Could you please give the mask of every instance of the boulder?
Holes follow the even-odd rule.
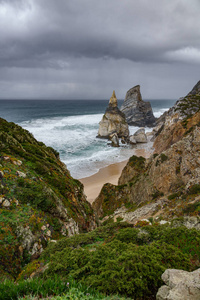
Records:
[[[158,300],[189,300],[187,299],[194,300],[199,300],[200,298],[200,269],[198,269],[192,272],[189,272],[181,270],[171,269],[167,269],[162,275],[161,277],[163,281],[164,281],[166,285],[161,287],[158,291],[156,298]]]
[[[142,127],[145,126],[154,126],[155,124],[156,119],[153,114],[150,102],[146,102],[142,100],[142,97],[140,91],[140,85],[138,85],[134,87],[127,91],[125,99],[120,109],[125,115],[128,124],[130,125]]]
[[[110,139],[112,143],[111,142],[111,146],[115,147],[119,147],[119,139],[117,135],[117,133],[114,133],[110,135],[109,138]]]
[[[26,174],[20,171],[17,171],[16,173],[19,177],[24,178],[26,178]]]
[[[134,135],[131,135],[129,138],[130,145],[131,144],[136,144],[137,143],[135,139]]]
[[[101,138],[105,138],[109,139],[109,136],[114,133],[116,133],[119,138],[123,137],[126,138],[129,136],[129,132],[128,125],[126,121],[125,115],[119,110],[115,93],[115,91],[114,90],[112,96],[110,99],[109,104],[99,124],[99,128],[98,135],[97,137]]]
[[[140,128],[142,129],[137,130],[134,134],[133,136],[137,144],[138,143],[147,143],[147,137],[145,133],[145,129],[144,128]]]
[[[6,208],[10,207],[11,204],[9,200],[5,199],[4,200],[2,205]]]

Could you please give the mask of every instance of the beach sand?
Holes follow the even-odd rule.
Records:
[[[101,168],[97,173],[91,176],[84,178],[78,180],[82,183],[83,183],[84,187],[84,191],[87,197],[87,200],[91,203],[94,201],[99,194],[102,188],[105,183],[110,183],[116,185],[118,184],[118,180],[120,176],[123,169],[127,163],[128,160],[121,162],[109,165],[109,166]],[[151,153],[146,151],[145,149],[135,149],[133,155],[140,156],[147,158],[149,157]]]

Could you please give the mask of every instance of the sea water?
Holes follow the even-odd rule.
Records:
[[[97,138],[99,123],[103,115],[108,104],[107,100],[17,100],[0,100],[0,117],[18,124],[32,133],[37,140],[41,141],[57,150],[60,154],[60,159],[66,164],[68,169],[73,177],[78,179],[87,177],[97,172],[102,167],[107,165],[125,160],[134,154],[134,148],[141,148],[145,146],[147,151],[152,150],[147,147],[152,147],[152,143],[134,146],[122,145],[118,148],[114,148],[109,145],[107,140]],[[159,116],[175,104],[175,100],[150,100],[155,118]],[[130,132],[132,135],[139,127],[129,126]],[[123,101],[118,100],[118,106],[120,107]],[[151,131],[151,128],[146,128],[146,131]]]

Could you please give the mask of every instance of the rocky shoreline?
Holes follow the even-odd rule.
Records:
[[[154,153],[149,157],[132,155],[124,167],[117,184],[106,183],[91,206],[87,200],[80,181],[73,179],[66,167],[60,160],[58,152],[33,138],[31,134],[17,125],[0,119],[0,145],[1,149],[0,164],[0,181],[1,185],[0,208],[1,243],[0,252],[0,268],[2,280],[9,278],[20,280],[40,276],[44,273],[50,276],[72,276],[77,280],[90,283],[108,293],[121,293],[122,277],[123,279],[123,293],[135,298],[154,299],[159,288],[162,284],[160,277],[164,271],[163,279],[167,286],[162,287],[157,294],[158,300],[199,299],[199,267],[200,255],[198,246],[199,242],[200,178],[200,80],[187,95],[176,102],[172,108],[156,121],[156,125],[152,131],[153,137],[147,136],[142,128],[133,136],[138,145],[151,138],[154,144]],[[99,137],[110,139],[113,144],[117,144],[117,137],[130,144],[130,138],[126,118],[118,109],[116,96],[113,92],[108,108],[100,124]],[[169,270],[183,268],[174,272]],[[180,280],[173,280],[178,275]]]

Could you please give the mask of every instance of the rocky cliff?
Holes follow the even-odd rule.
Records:
[[[114,90],[112,96],[110,99],[109,104],[102,119],[99,124],[99,126],[98,137],[105,138],[109,138],[112,134],[116,133],[119,138],[123,138],[122,137],[126,138],[129,136],[129,132],[128,125],[125,118],[124,114],[119,110],[117,100],[115,93],[115,91]]]
[[[179,99],[173,107],[158,119],[156,128],[154,129],[155,135],[154,147],[156,153],[160,153],[165,150],[178,141],[186,134],[196,126],[200,126],[200,80],[194,87],[188,94],[188,95],[183,98]]]
[[[36,140],[30,133],[14,123],[10,123],[0,118],[0,217],[0,266],[1,272],[9,274],[15,277],[20,270],[21,266],[31,258],[37,257],[42,251],[50,240],[58,239],[64,236],[70,236],[77,233],[90,231],[96,227],[96,222],[91,205],[87,202],[83,190],[83,186],[79,181],[72,178],[65,165],[60,161],[58,152],[51,148]]]
[[[173,109],[175,111],[170,122],[165,121],[164,127],[157,131],[157,137],[155,141],[155,146],[159,151],[146,160],[142,157],[131,157],[120,178],[118,186],[108,184],[104,185],[100,194],[92,205],[100,218],[106,220],[109,216],[115,220],[118,218],[134,223],[144,218],[153,217],[169,219],[175,216],[194,215],[198,215],[200,204],[200,154],[200,128],[199,117],[200,113],[198,107],[195,114],[184,113],[182,106],[179,119],[177,114],[177,110]],[[176,122],[171,121],[176,117],[178,118]],[[198,99],[198,95],[191,94]],[[181,125],[183,127],[183,131],[179,129]]]
[[[142,127],[145,126],[149,126],[151,127],[155,125],[156,120],[153,114],[150,102],[146,102],[142,100],[142,97],[140,91],[140,85],[138,85],[134,87],[127,91],[125,99],[120,109],[125,115],[128,123],[130,125]]]

